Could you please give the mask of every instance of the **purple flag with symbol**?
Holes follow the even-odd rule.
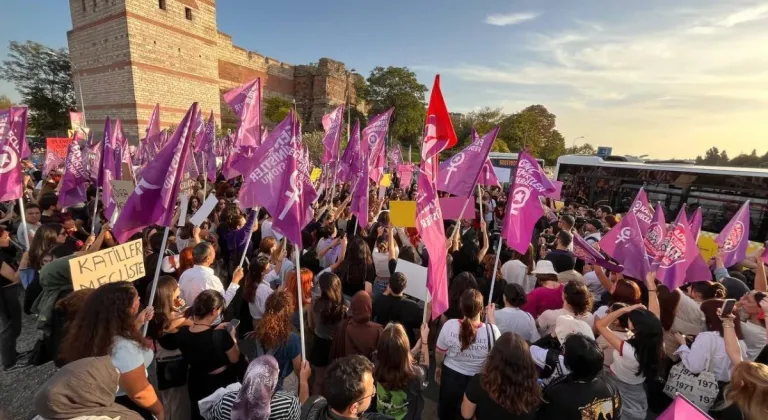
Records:
[[[93,132],[91,132],[87,141],[85,144],[85,148],[86,158],[85,156],[86,167],[89,177],[92,182],[97,182],[100,175],[100,171],[102,148],[101,142],[93,136]]]
[[[322,159],[322,163],[334,162],[338,161],[339,157],[343,118],[344,105],[340,105],[330,113],[323,116],[322,123],[325,132],[322,142],[324,146],[324,153]]]
[[[723,262],[725,267],[730,267],[745,259],[749,239],[750,225],[749,201],[747,199],[725,228],[715,237],[715,242],[718,246],[720,252],[723,256]]]
[[[121,170],[121,162],[116,156],[116,148],[114,138],[114,134],[111,127],[111,121],[108,116],[105,121],[104,136],[101,144],[100,167],[97,181],[97,185],[102,188],[102,199],[105,209],[105,215],[108,220],[112,220],[116,208],[116,204],[112,197],[112,193],[111,180],[120,180]]]
[[[662,251],[663,243],[667,233],[666,221],[663,210],[660,203],[657,203],[656,209],[644,236],[643,240],[645,249],[648,256],[649,262],[654,262]]]
[[[480,178],[477,180],[480,185],[500,187],[501,186],[494,169],[489,159],[486,159],[481,170]]]
[[[84,164],[80,146],[77,140],[77,135],[75,134],[72,141],[69,145],[65,162],[65,170],[61,180],[61,185],[58,200],[61,207],[66,208],[86,201],[86,193],[85,184],[89,179],[89,175]]]
[[[391,168],[395,170],[401,165],[403,164],[402,152],[399,143],[397,146],[392,148],[388,156]]]
[[[262,104],[261,95],[261,83],[260,78],[258,78],[229,91],[223,95],[224,100],[233,110],[240,120],[235,142],[237,146],[258,147],[261,143],[261,108]]]
[[[176,129],[168,143],[148,165],[143,169],[141,179],[125,204],[121,213],[113,227],[113,233],[119,242],[124,243],[135,233],[150,225],[171,226],[184,169],[185,164],[193,142],[193,119],[198,110],[198,104],[194,103]]]
[[[228,179],[241,175],[245,175],[253,172],[257,168],[256,157],[256,151],[260,148],[243,146],[238,148],[232,152],[229,161],[228,170],[224,175]],[[287,117],[276,126],[272,132],[262,140],[261,145],[272,144],[275,140],[273,138],[283,136],[284,140],[292,135],[294,122]],[[299,132],[299,142],[301,136]],[[264,134],[267,133],[265,129]]]
[[[694,239],[691,234],[689,225],[684,207],[679,212],[676,222],[669,227],[667,234],[662,247],[662,251],[654,262],[654,266],[659,266],[656,270],[656,277],[672,291],[685,283],[687,276],[687,271],[696,258],[700,253]]]
[[[360,126],[359,121],[356,121],[347,146],[342,156],[338,176],[342,182],[350,182],[359,171],[360,165],[361,142],[360,139]]]
[[[509,247],[521,253],[525,253],[530,245],[535,225],[544,213],[539,197],[553,193],[556,189],[536,160],[526,151],[520,151],[517,163],[503,221],[502,234]]]
[[[646,232],[651,224],[651,220],[654,214],[653,210],[647,199],[647,195],[642,187],[641,187],[632,203],[631,210],[635,215],[642,232]]]
[[[362,153],[368,156],[369,163],[368,167],[370,168],[369,175],[374,182],[378,184],[383,174],[383,170],[386,164],[385,149],[385,140],[388,131],[390,119],[395,108],[390,108],[389,110],[377,115],[370,119],[368,125],[362,130]]]
[[[630,277],[643,281],[650,270],[650,266],[643,242],[643,239],[638,220],[634,212],[630,211],[620,222],[605,235],[602,238],[599,243],[601,249],[614,259],[619,262],[624,266],[624,274]]]
[[[474,128],[472,130],[472,138],[475,140],[465,148],[448,160],[441,163],[439,167],[439,173],[437,185],[438,190],[447,192],[460,197],[466,197],[472,194],[483,167],[500,128],[497,126],[482,137],[478,136]]]
[[[23,176],[21,162],[26,148],[27,107],[12,107],[6,110],[0,110],[0,186],[0,201],[14,200],[23,197]]]
[[[362,229],[368,227],[369,209],[369,177],[367,176],[367,172],[364,168],[368,167],[369,155],[363,155],[361,168],[356,177],[355,185],[350,205],[352,214],[354,214],[357,218],[358,223]]]
[[[583,239],[578,233],[573,236],[573,253],[576,257],[589,264],[597,265],[607,269],[613,272],[622,272],[624,268],[611,262],[592,246]]]
[[[46,151],[45,161],[44,163],[42,172],[44,176],[47,176],[50,172],[58,169],[64,165],[64,160],[60,158],[57,154],[52,151]]]
[[[703,222],[703,217],[701,208],[699,206],[694,213],[690,222],[691,233],[694,239],[698,242],[699,235],[701,231]]]

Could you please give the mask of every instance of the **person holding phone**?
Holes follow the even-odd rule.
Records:
[[[741,314],[743,339],[747,347],[747,356],[746,360],[755,360],[767,343],[766,336],[765,312],[760,308],[760,303],[766,295],[766,276],[765,267],[758,252],[754,259],[756,263],[754,289],[740,298],[739,303]]]

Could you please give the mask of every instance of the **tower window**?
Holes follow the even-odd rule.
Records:
[[[85,12],[86,10],[86,0],[82,0],[82,11]]]
[[[163,10],[167,10],[166,0],[158,0],[158,7]]]
[[[192,9],[188,7],[185,7],[185,16],[187,20],[192,20],[193,18],[192,13]]]

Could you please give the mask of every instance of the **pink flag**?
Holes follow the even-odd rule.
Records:
[[[117,207],[112,197],[111,180],[120,180],[121,170],[121,163],[117,151],[114,137],[114,133],[111,127],[111,121],[108,116],[105,121],[105,124],[100,157],[101,157],[99,175],[96,184],[102,188],[102,201],[105,205],[105,214],[108,220],[112,220],[115,211]]]
[[[385,150],[385,140],[388,131],[390,119],[395,108],[391,108],[385,112],[377,115],[370,119],[368,125],[362,130],[362,146],[363,154],[367,154],[370,168],[370,176],[373,181],[378,184],[383,174],[383,170],[386,165]]]
[[[194,103],[176,129],[167,145],[160,152],[142,171],[142,176],[134,191],[128,199],[113,228],[113,233],[119,242],[124,243],[135,233],[150,225],[171,226],[175,210],[177,197],[179,192],[185,164],[193,142],[193,119],[198,110],[198,104]]]
[[[613,272],[620,272],[624,271],[624,268],[611,262],[592,246],[588,243],[577,233],[573,237],[573,253],[576,257],[589,264],[594,264],[605,268]]]
[[[408,188],[411,184],[413,177],[413,165],[409,163],[405,163],[407,164],[402,164],[398,166],[398,174],[400,178],[400,187],[403,189]]]
[[[648,256],[649,262],[654,262],[662,251],[662,246],[667,233],[666,223],[664,213],[660,203],[657,203],[656,209],[654,213],[643,240],[645,249]]]
[[[322,163],[334,162],[338,161],[339,157],[343,119],[344,105],[340,105],[330,113],[323,116],[322,122],[325,133],[322,142],[324,146],[324,153],[322,159]]]
[[[644,189],[641,187],[632,203],[631,210],[635,215],[642,232],[648,231],[654,212],[649,203]]]
[[[359,121],[356,121],[347,146],[342,156],[340,165],[339,166],[338,178],[343,182],[350,182],[359,171],[360,165],[361,142]]]
[[[12,107],[7,110],[0,110],[0,202],[17,199],[23,197],[23,176],[21,163],[26,147],[27,107]]]
[[[257,168],[256,152],[260,148],[243,146],[234,151],[234,149],[229,163],[227,172],[224,173],[227,180],[240,175],[245,175],[251,173]],[[275,141],[287,141],[292,135],[294,122],[287,117],[261,142],[262,145],[271,144]],[[283,136],[281,140],[275,138]],[[302,154],[305,152],[302,149]]]
[[[498,179],[494,169],[489,159],[485,159],[487,160],[484,162],[480,177],[477,182],[481,185],[500,187],[500,183]]]
[[[537,161],[526,151],[520,151],[514,178],[508,198],[502,230],[502,235],[507,242],[508,246],[521,253],[525,253],[532,241],[533,230],[535,225],[544,213],[541,203],[540,198],[555,191],[555,187],[547,177]]]
[[[77,134],[74,134],[73,141],[69,144],[65,164],[65,170],[61,180],[61,187],[58,197],[60,206],[64,208],[72,206],[86,201],[86,194],[85,183],[89,180],[89,176],[88,172],[85,168],[81,151],[77,138]]]
[[[239,146],[258,147],[261,143],[261,108],[262,104],[261,91],[261,83],[260,78],[258,78],[227,92],[223,96],[225,101],[234,111],[240,120],[235,144]]]
[[[204,127],[201,141],[195,151],[202,157],[204,157],[201,167],[201,171],[207,173],[207,178],[212,181],[216,179],[216,156],[214,151],[215,145],[215,121],[212,109],[208,120]]]
[[[624,269],[623,273],[627,276],[643,281],[650,270],[650,266],[643,242],[642,234],[635,213],[630,211],[619,223],[606,234],[602,238],[599,243],[601,250],[623,265]]]
[[[498,133],[500,128],[497,126],[482,137],[478,136],[476,130],[472,129],[472,138],[475,140],[465,148],[448,160],[440,164],[438,180],[437,184],[438,190],[447,192],[460,197],[466,197],[472,194],[484,164],[488,160],[488,155]]]
[[[399,143],[396,147],[392,147],[390,153],[388,154],[388,158],[390,163],[390,167],[396,170],[403,162],[402,152]]]
[[[657,418],[657,420],[711,420],[711,417],[685,398],[682,394],[677,394],[671,405],[668,406]]]
[[[64,165],[64,160],[59,157],[55,152],[51,150],[47,150],[44,163],[42,172],[44,176],[47,176],[50,172],[58,169]]]
[[[745,259],[749,239],[750,227],[750,216],[749,207],[750,203],[747,199],[725,228],[715,237],[715,242],[718,246],[719,250],[723,255],[723,263],[725,267],[730,267]]]
[[[691,233],[694,239],[698,242],[699,235],[702,229],[703,219],[701,207],[696,209],[690,222]]]
[[[352,214],[356,216],[360,227],[364,229],[368,226],[369,200],[369,178],[367,175],[368,159],[368,155],[363,154],[362,157],[361,169],[356,176],[355,185],[350,205]]]
[[[656,273],[657,278],[672,291],[685,283],[688,269],[700,253],[691,234],[688,221],[685,212],[685,208],[681,208],[676,223],[670,226],[663,244],[662,251],[653,264],[658,266]]]

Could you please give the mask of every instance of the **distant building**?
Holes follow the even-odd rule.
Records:
[[[218,30],[216,19],[216,2],[212,0],[69,0],[73,29],[67,33],[76,91],[81,87],[88,126],[99,135],[106,117],[120,118],[127,136],[133,139],[143,137],[150,114],[156,103],[161,105],[161,126],[177,125],[191,104],[197,100],[206,117],[212,109],[219,125],[234,125],[238,121],[220,96],[227,90],[257,77],[262,78],[264,98],[279,95],[295,101],[299,113],[312,129],[319,129],[322,116],[337,105],[346,102],[348,87],[353,106],[364,109],[364,104],[356,99],[354,84],[362,76],[348,72],[344,64],[324,57],[309,65],[292,65],[235,46],[230,36]],[[78,108],[83,108],[77,93]]]

